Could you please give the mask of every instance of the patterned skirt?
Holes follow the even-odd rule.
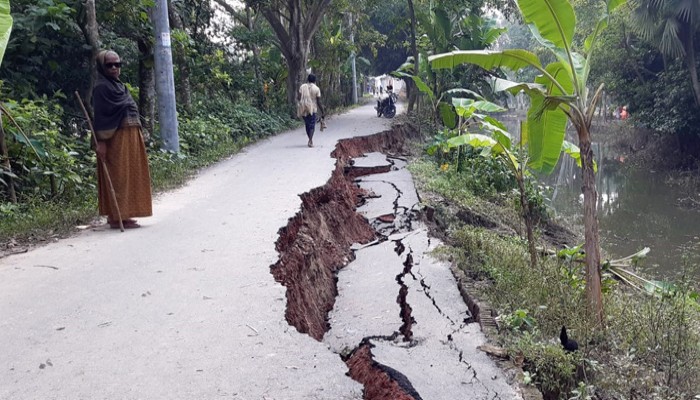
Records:
[[[147,156],[140,126],[126,126],[118,129],[112,138],[106,141],[106,164],[116,196],[122,221],[129,218],[152,216],[151,182]],[[110,221],[118,221],[119,217],[110,190],[103,164],[98,161],[98,202],[100,215],[106,215]]]

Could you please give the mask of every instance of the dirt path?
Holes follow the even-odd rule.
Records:
[[[370,105],[329,120],[329,129],[315,137],[316,148],[308,149],[302,129],[282,134],[251,147],[244,152],[205,171],[184,188],[161,196],[154,205],[155,217],[143,220],[141,229],[121,233],[100,228],[23,254],[0,259],[0,399],[73,398],[162,399],[362,399],[364,386],[348,376],[348,352],[338,350],[336,344],[319,340],[328,328],[324,317],[310,316],[287,307],[288,298],[296,296],[328,312],[328,304],[320,304],[315,290],[294,294],[287,281],[271,274],[270,266],[282,262],[276,247],[307,245],[288,265],[296,267],[310,278],[301,265],[325,266],[325,262],[314,263],[315,248],[326,248],[339,241],[301,235],[303,224],[329,222],[325,219],[313,220],[307,207],[300,214],[300,194],[325,185],[337,173],[336,160],[329,156],[339,139],[371,134],[386,129],[387,120],[377,119]],[[331,195],[319,189],[301,197],[305,206],[321,207],[334,201],[348,203],[346,196],[357,189],[346,183],[347,192]],[[474,392],[472,383],[464,383],[465,398],[514,398],[505,385]],[[353,240],[367,242],[378,235],[370,229],[350,232],[346,249],[335,249],[345,255],[335,260],[338,269],[355,255],[348,250]],[[391,352],[396,347],[388,345],[381,354],[382,364],[367,363],[388,376],[387,386],[402,381],[386,371],[396,370],[402,365],[392,365]],[[504,384],[502,374],[492,378],[493,364],[484,358],[484,369],[475,365],[473,374],[483,373],[484,380]],[[473,350],[482,338],[478,332],[466,332],[457,339],[464,349]],[[398,386],[405,389],[414,378],[417,391],[424,387],[419,369],[398,373],[407,380]],[[365,219],[337,213],[336,224],[346,226],[348,218]],[[407,296],[424,289],[417,280]],[[323,274],[335,282],[335,276],[319,269],[313,279]],[[419,329],[415,335],[440,344]],[[330,288],[325,300],[334,303],[335,293]],[[354,354],[366,356],[371,343]],[[476,345],[466,339],[468,335],[476,338]],[[378,375],[366,375],[376,382]],[[441,398],[431,394],[423,399]],[[375,296],[368,290],[365,299]],[[301,319],[308,325],[297,326]]]

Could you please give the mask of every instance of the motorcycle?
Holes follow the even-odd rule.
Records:
[[[396,101],[397,99],[395,93],[390,93],[388,97],[384,99],[377,100],[377,105],[375,108],[377,111],[377,116],[380,117],[384,116],[386,118],[393,118],[396,114]]]

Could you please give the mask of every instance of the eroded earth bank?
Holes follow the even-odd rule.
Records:
[[[302,195],[302,210],[281,230],[276,246],[281,258],[270,268],[274,278],[286,287],[286,318],[289,325],[323,343],[347,364],[349,376],[364,385],[363,397],[370,400],[431,399],[517,399],[521,397],[502,370],[476,347],[486,341],[464,302],[448,265],[433,258],[428,254],[441,243],[429,236],[427,227],[422,223],[418,196],[404,158],[406,141],[415,135],[408,125],[399,125],[390,130],[375,135],[341,140],[332,155],[338,160],[332,176],[325,185]]]

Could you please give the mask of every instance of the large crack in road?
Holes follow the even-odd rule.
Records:
[[[348,365],[348,375],[364,385],[364,400],[420,399],[515,399],[520,397],[508,383],[502,371],[476,347],[485,341],[478,325],[473,323],[448,266],[427,254],[440,243],[428,236],[428,229],[420,220],[419,199],[402,155],[404,142],[412,133],[409,127],[399,126],[380,134],[341,141],[332,155],[337,159],[336,169],[327,184],[302,195],[302,209],[281,231],[277,245],[281,259],[270,268],[276,280],[287,287],[287,321],[298,330],[322,341]]]

